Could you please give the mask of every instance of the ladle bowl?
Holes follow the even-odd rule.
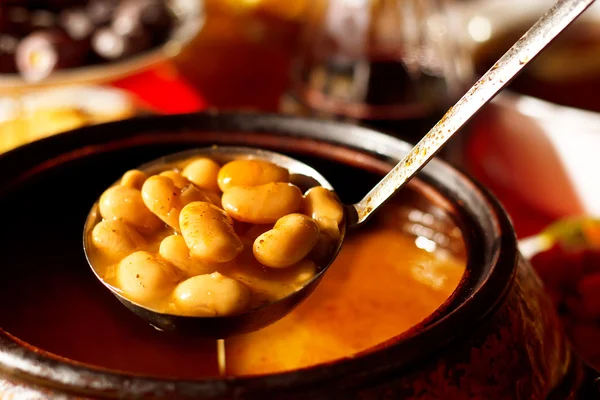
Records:
[[[282,318],[313,292],[325,272],[334,260],[341,247],[346,231],[344,223],[340,228],[341,237],[328,263],[319,266],[317,273],[298,290],[281,299],[237,315],[209,317],[196,317],[171,314],[155,311],[127,298],[121,290],[105,281],[93,263],[89,252],[91,244],[89,238],[94,227],[102,218],[99,212],[99,203],[95,202],[84,224],[83,246],[87,261],[95,275],[117,298],[127,308],[156,328],[160,330],[217,339],[258,330]],[[237,159],[259,159],[274,163],[287,169],[290,173],[290,182],[297,186],[304,192],[314,186],[322,186],[333,191],[332,185],[315,169],[293,158],[274,152],[249,147],[214,146],[188,150],[162,157],[144,164],[136,168],[149,174],[156,174],[171,168],[179,162],[197,157],[205,157],[210,158],[221,164]]]

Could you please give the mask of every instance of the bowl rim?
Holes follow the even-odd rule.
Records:
[[[276,393],[294,388],[306,392],[314,391],[326,384],[354,385],[380,374],[406,374],[414,371],[419,364],[414,361],[426,362],[453,342],[465,336],[469,330],[490,316],[503,300],[512,284],[519,255],[511,222],[499,202],[480,184],[439,159],[434,159],[422,171],[419,178],[433,187],[459,208],[472,203],[486,216],[485,224],[494,232],[484,232],[480,229],[470,229],[463,233],[469,253],[477,255],[468,260],[467,270],[472,270],[475,263],[482,260],[484,250],[468,240],[478,240],[475,235],[484,233],[488,255],[477,285],[473,291],[456,300],[458,305],[452,310],[424,328],[385,347],[385,351],[376,350],[365,354],[298,370],[261,376],[212,378],[192,381],[141,376],[87,367],[75,362],[49,358],[26,345],[0,328],[0,369],[11,375],[71,392],[127,397],[162,394],[166,395],[214,398],[245,393]],[[108,147],[116,142],[122,143],[130,138],[131,145],[142,144],[157,131],[172,137],[175,132],[224,132],[231,131],[248,134],[253,132],[306,139],[371,154],[391,162],[397,161],[410,149],[410,145],[398,139],[370,129],[349,124],[280,115],[202,112],[198,113],[163,116],[146,116],[82,128],[33,142],[0,155],[0,169],[10,165],[13,171],[26,171],[20,177],[25,178],[36,172],[30,168],[33,159],[47,160],[53,152],[59,160],[68,150],[79,149],[84,153],[91,151],[94,145]],[[20,181],[5,176],[0,178],[0,197]],[[477,210],[466,210],[467,218],[476,217]],[[285,144],[281,142],[280,151],[285,152]],[[352,382],[348,382],[347,376],[353,376]],[[452,325],[463,329],[451,329]]]

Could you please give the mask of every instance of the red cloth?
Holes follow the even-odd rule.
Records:
[[[156,112],[168,114],[182,113],[198,111],[205,109],[207,105],[202,96],[198,93],[189,85],[185,81],[177,72],[175,68],[169,63],[163,63],[147,71],[115,81],[111,85],[124,90],[133,94],[146,106]]]

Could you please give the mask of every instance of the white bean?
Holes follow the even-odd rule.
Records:
[[[159,250],[159,254],[178,268],[190,276],[210,273],[215,271],[215,267],[201,261],[192,256],[182,236],[180,235],[171,235],[162,240]]]
[[[308,190],[304,197],[303,213],[318,221],[322,219],[326,219],[334,221],[338,225],[342,222],[344,215],[344,208],[334,192],[318,185]]]
[[[144,251],[137,251],[123,259],[119,264],[117,279],[119,288],[124,292],[125,296],[133,301],[146,305],[159,300],[170,293],[174,288],[177,282],[181,277],[170,263],[158,255]]]
[[[184,176],[198,187],[201,188],[213,191],[219,191],[220,189],[218,183],[218,176],[221,166],[212,160],[207,158],[199,158],[191,162],[183,169],[182,174]]]
[[[145,206],[140,190],[126,186],[113,186],[105,191],[100,198],[99,203],[100,212],[103,218],[107,220],[120,220],[135,228],[140,232],[146,234],[154,233],[163,226],[162,222]]]
[[[105,259],[113,262],[118,261],[130,254],[137,249],[145,245],[146,241],[136,230],[121,221],[115,220],[106,220],[100,222],[93,228],[91,238],[93,245]]]
[[[286,215],[299,211],[302,203],[302,194],[299,188],[292,184],[276,182],[258,186],[236,186],[229,189],[222,195],[222,204],[224,209],[236,220],[257,224],[263,224],[274,223],[280,218]]]
[[[192,202],[184,207],[180,215],[180,224],[181,232],[190,251],[193,256],[205,262],[212,263],[222,263],[232,261],[243,249],[243,245],[240,239],[234,230],[231,218],[224,211],[209,203],[205,202]]]
[[[200,275],[192,277],[179,284],[175,289],[173,297],[179,313],[189,316],[220,316],[231,315],[243,312],[251,297],[251,292],[249,288],[236,280],[215,272],[211,274]]]
[[[144,182],[147,178],[147,176],[144,172],[137,170],[130,170],[125,173],[121,179],[120,184],[126,186],[136,189],[140,190]]]
[[[302,214],[290,214],[278,220],[273,229],[268,231],[261,235],[255,240],[253,248],[253,254],[260,263],[268,267],[277,268],[284,268],[296,264],[306,257],[314,247],[319,237],[319,228],[316,222],[312,219]]]
[[[191,184],[181,189],[167,176],[156,175],[147,179],[142,188],[142,196],[144,204],[149,210],[174,229],[179,230],[179,219],[180,213],[185,205],[195,201],[210,201],[201,191]]]
[[[275,182],[289,182],[289,174],[288,170],[268,161],[258,160],[234,160],[224,165],[220,170],[218,176],[218,184],[222,192],[236,186],[258,186]]]

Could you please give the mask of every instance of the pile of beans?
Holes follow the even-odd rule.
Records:
[[[555,304],[563,321],[566,330],[575,347],[583,357],[600,371],[600,231],[598,224],[591,221],[582,228],[582,233],[585,237],[586,246],[573,247],[559,243],[550,250],[535,256],[532,260],[533,265],[542,279]]]
[[[335,193],[321,186],[316,186],[303,193],[299,187],[290,182],[290,172],[286,169],[267,161],[242,159],[231,161],[222,166],[210,158],[195,158],[151,176],[139,170],[125,172],[119,183],[106,190],[99,199],[99,209],[102,220],[95,225],[89,237],[91,248],[88,252],[91,264],[105,281],[120,290],[125,297],[145,307],[178,315],[207,316],[236,314],[282,298],[299,289],[329,262],[340,241],[344,210]]]
[[[173,27],[175,18],[164,0],[50,0],[44,1],[26,0],[2,0],[0,4],[0,73],[19,73],[29,79],[40,80],[50,75],[53,71],[116,60],[131,56],[158,45],[164,43]]]

